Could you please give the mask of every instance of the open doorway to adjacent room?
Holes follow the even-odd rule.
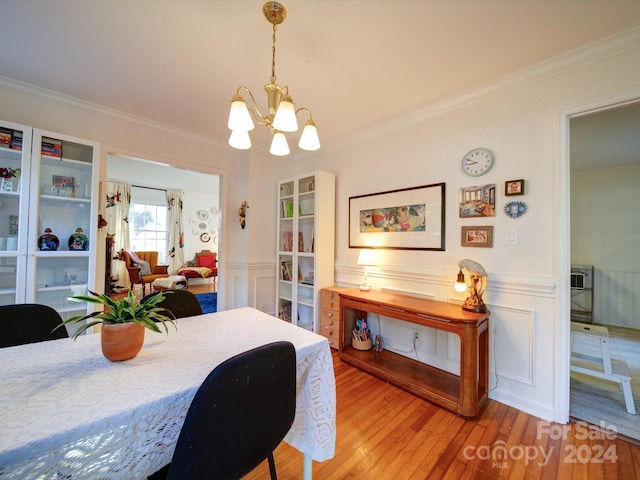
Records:
[[[570,417],[597,425],[605,425],[628,437],[640,439],[640,416],[629,413],[635,410],[640,415],[640,315],[640,243],[640,101],[606,108],[570,119],[569,136],[570,140],[571,306],[572,334],[570,388]]]
[[[163,163],[121,155],[107,154],[107,160],[105,189],[115,181],[131,185],[130,214],[127,220],[131,250],[151,250],[159,252],[159,264],[175,265],[169,269],[171,274],[175,274],[178,266],[194,260],[197,253],[206,250],[218,253],[222,234],[220,211],[220,175],[177,168]],[[182,193],[183,255],[178,263],[176,256],[176,249],[169,248],[169,224],[167,208],[167,194],[169,190],[178,191]],[[189,278],[189,290],[196,294],[214,292],[220,286],[220,278]],[[106,225],[107,233],[114,234],[115,225]],[[114,256],[123,244],[115,241]],[[103,195],[108,197],[109,193],[105,191]]]

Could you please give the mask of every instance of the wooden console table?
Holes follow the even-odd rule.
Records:
[[[406,295],[370,290],[349,289],[340,292],[340,311],[339,352],[342,360],[395,385],[463,416],[472,417],[478,415],[488,399],[488,362],[489,336],[488,325],[489,313],[479,314],[464,311],[460,306]],[[458,335],[460,340],[460,376],[456,375],[390,351],[375,352],[375,348],[364,352],[350,346],[357,311],[373,313],[448,332]]]

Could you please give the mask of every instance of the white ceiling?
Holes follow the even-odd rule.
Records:
[[[367,127],[414,112],[516,71],[622,31],[640,25],[640,0],[426,0],[422,1],[306,0],[283,0],[289,16],[277,31],[276,71],[278,84],[287,85],[296,104],[311,109],[324,146]],[[262,15],[263,0],[208,1],[170,0],[0,0],[0,75],[11,78],[225,142],[229,133],[226,126],[229,102],[239,84],[249,86],[264,111],[265,99],[262,88],[271,75],[271,26]],[[267,130],[261,127],[252,132],[253,142],[268,143]]]

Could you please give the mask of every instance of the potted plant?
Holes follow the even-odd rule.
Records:
[[[161,326],[168,335],[168,322],[176,327],[175,317],[171,311],[156,305],[172,292],[162,292],[147,297],[140,301],[132,291],[120,299],[114,299],[105,294],[100,294],[90,291],[91,296],[77,295],[70,298],[77,300],[104,305],[103,311],[98,311],[85,315],[74,316],[64,321],[55,328],[59,328],[65,325],[90,320],[79,327],[73,335],[74,340],[88,329],[101,323],[101,345],[104,356],[111,361],[121,361],[135,357],[141,349],[144,341],[145,328],[158,333],[162,333]]]

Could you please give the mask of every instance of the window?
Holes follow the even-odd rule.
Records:
[[[167,209],[166,191],[139,187],[132,187],[131,202],[129,221],[129,228],[131,247],[133,251],[158,251],[158,264],[167,264],[167,240],[168,236],[167,217]]]

